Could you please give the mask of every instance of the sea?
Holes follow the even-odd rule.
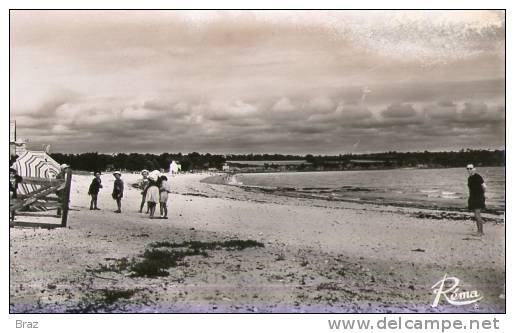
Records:
[[[468,174],[465,168],[443,168],[438,169],[402,169],[380,170],[333,171],[323,172],[285,172],[263,173],[247,173],[237,174],[226,179],[226,184],[250,188],[276,194],[320,199],[325,200],[358,201],[405,206],[425,206],[435,208],[456,208],[465,209],[467,205],[468,191],[467,182]],[[478,168],[478,172],[483,178],[487,186],[486,201],[488,211],[503,212],[505,208],[505,167],[485,167]]]

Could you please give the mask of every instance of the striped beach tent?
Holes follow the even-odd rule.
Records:
[[[53,159],[44,151],[27,151],[20,155],[12,167],[17,170],[18,174],[23,177],[55,178],[60,171],[60,164]],[[39,188],[39,185],[25,184],[23,182],[18,185],[18,194],[27,194],[33,192]]]

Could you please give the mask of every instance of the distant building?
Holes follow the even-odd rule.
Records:
[[[346,164],[348,168],[379,168],[384,167],[387,165],[387,161],[381,160],[363,160],[353,159],[348,161],[350,162]]]
[[[230,171],[230,166],[226,163],[224,163],[222,167],[222,171]]]
[[[227,161],[222,169],[225,171],[225,165],[227,165],[227,171],[231,170],[232,171],[240,170],[244,172],[262,172],[285,171],[296,170],[300,167],[310,166],[312,164],[304,160],[270,160],[266,161],[260,160],[255,161],[249,160],[241,160],[237,161],[235,160],[233,161]]]

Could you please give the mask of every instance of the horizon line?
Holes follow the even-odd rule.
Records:
[[[453,152],[455,153],[471,151],[506,151],[505,147],[500,148],[462,148],[458,150],[421,150],[415,151],[411,150],[407,151],[390,150],[386,151],[364,152],[352,152],[330,153],[312,153],[314,152],[306,153],[288,153],[266,152],[226,153],[219,153],[195,151],[183,152],[110,152],[100,152],[96,151],[76,152],[52,152],[49,154],[84,154],[93,153],[107,155],[113,155],[124,154],[128,155],[133,154],[140,154],[144,155],[146,154],[157,155],[168,154],[173,155],[177,154],[186,155],[194,153],[202,154],[219,155],[225,156],[230,155],[280,155],[303,156],[309,155],[318,156],[328,156],[351,155],[379,154],[390,153],[422,153],[426,152],[433,153],[446,153]]]

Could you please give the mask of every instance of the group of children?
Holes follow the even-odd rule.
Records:
[[[147,212],[152,220],[154,217],[157,204],[158,202],[160,206],[160,218],[167,219],[168,209],[167,210],[168,193],[171,193],[168,183],[168,178],[157,170],[150,172],[147,170],[141,170],[142,178],[138,184],[138,188],[141,189],[142,199],[139,212],[142,213],[146,201],[147,204]]]
[[[151,219],[155,218],[155,212],[158,202],[160,206],[160,218],[167,219],[168,209],[167,210],[168,193],[171,193],[168,183],[168,179],[157,170],[150,172],[147,170],[141,170],[142,179],[133,186],[141,190],[142,199],[139,211],[142,214],[145,203],[147,204],[147,212]],[[112,198],[117,202],[117,209],[114,213],[121,213],[121,201],[123,197],[124,189],[124,184],[121,178],[121,172],[116,171],[112,174],[115,178],[113,187]],[[91,197],[90,210],[100,210],[97,206],[98,193],[102,187],[100,172],[95,172],[95,176],[90,185],[88,193]]]

